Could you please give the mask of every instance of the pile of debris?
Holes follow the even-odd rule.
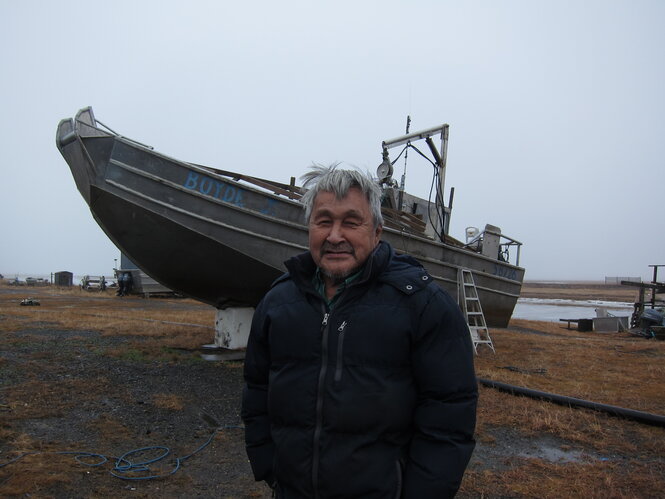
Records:
[[[20,305],[23,306],[41,306],[40,301],[34,298],[26,298],[21,301]]]
[[[665,265],[649,265],[653,270],[653,278],[651,282],[647,283],[628,281],[621,281],[621,284],[639,288],[639,297],[634,306],[634,311],[631,318],[631,333],[641,337],[665,340],[665,300],[658,296],[665,293],[665,283],[658,281],[657,275],[659,267],[664,267]]]

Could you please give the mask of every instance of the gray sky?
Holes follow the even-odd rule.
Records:
[[[412,131],[446,123],[451,124],[446,185],[456,187],[451,235],[463,238],[465,226],[499,225],[504,233],[524,243],[521,263],[527,270],[527,279],[602,279],[606,276],[652,276],[648,264],[665,264],[664,192],[665,188],[665,2],[657,0],[547,1],[387,1],[144,1],[0,0],[0,170],[3,179],[0,200],[0,274],[47,274],[58,270],[109,275],[119,253],[94,221],[54,143],[57,124],[84,106],[92,105],[97,118],[116,131],[179,159],[286,182],[304,173],[310,163],[339,161],[374,170],[381,160],[380,141],[403,134],[407,113],[412,117]],[[431,171],[411,154],[408,162],[407,191],[427,197]],[[403,163],[398,162],[395,177],[402,175]]]

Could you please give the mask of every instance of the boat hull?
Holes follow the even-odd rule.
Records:
[[[97,222],[114,244],[147,274],[163,285],[177,292],[220,308],[240,305],[255,306],[269,288],[272,281],[284,272],[283,262],[290,257],[307,250],[307,232],[301,205],[267,190],[247,185],[229,175],[221,175],[206,168],[170,158],[133,141],[99,129],[90,109],[83,109],[74,120],[63,120],[58,128],[56,140],[59,150],[69,165],[78,188]],[[382,236],[399,252],[409,254],[420,260],[441,287],[456,297],[459,268],[466,268],[472,271],[487,324],[493,327],[506,327],[520,292],[524,269],[476,253],[412,234],[386,228]]]

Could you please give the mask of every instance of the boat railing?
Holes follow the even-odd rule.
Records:
[[[522,243],[515,239],[501,233],[500,229],[488,226],[481,232],[472,227],[467,228],[467,241],[464,247],[504,262],[512,264],[516,266],[520,266],[520,255]],[[510,255],[514,248],[514,255]]]
[[[501,238],[505,241],[500,244],[502,249],[500,255],[504,255],[505,261],[510,263],[510,251],[513,247],[515,250],[515,266],[520,266],[520,255],[522,243],[514,239],[504,235],[501,235]]]
[[[206,166],[193,163],[187,163],[189,164],[209,171],[216,174],[232,178],[236,181],[241,180],[279,195],[285,196],[293,200],[297,200],[301,198],[303,193],[302,189],[295,185],[295,177],[291,177],[290,184],[286,184],[229,171],[221,170]],[[120,134],[99,120],[95,118],[91,108],[87,108],[78,113],[76,121],[80,124],[87,126],[104,133],[108,133],[119,138],[150,150],[155,150],[152,146],[140,142]],[[105,130],[98,128],[102,126]]]
[[[149,150],[155,150],[152,146],[143,143],[120,134],[96,118],[92,112],[92,108],[88,107],[79,111],[74,121],[76,125],[76,130],[69,133],[59,138],[60,145],[64,146],[76,139],[77,134],[82,137],[97,136],[113,136],[121,139]]]
[[[100,126],[104,128],[108,132],[115,136],[124,140],[145,148],[150,150],[154,150],[154,147],[143,143],[120,134],[116,132],[108,126],[103,123],[97,119],[93,117],[95,124]],[[89,124],[82,120],[77,120],[77,122],[82,123],[86,125]]]

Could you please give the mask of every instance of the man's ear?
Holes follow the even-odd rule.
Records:
[[[376,229],[375,236],[375,244],[378,244],[382,231],[383,228],[382,225],[378,225]]]

